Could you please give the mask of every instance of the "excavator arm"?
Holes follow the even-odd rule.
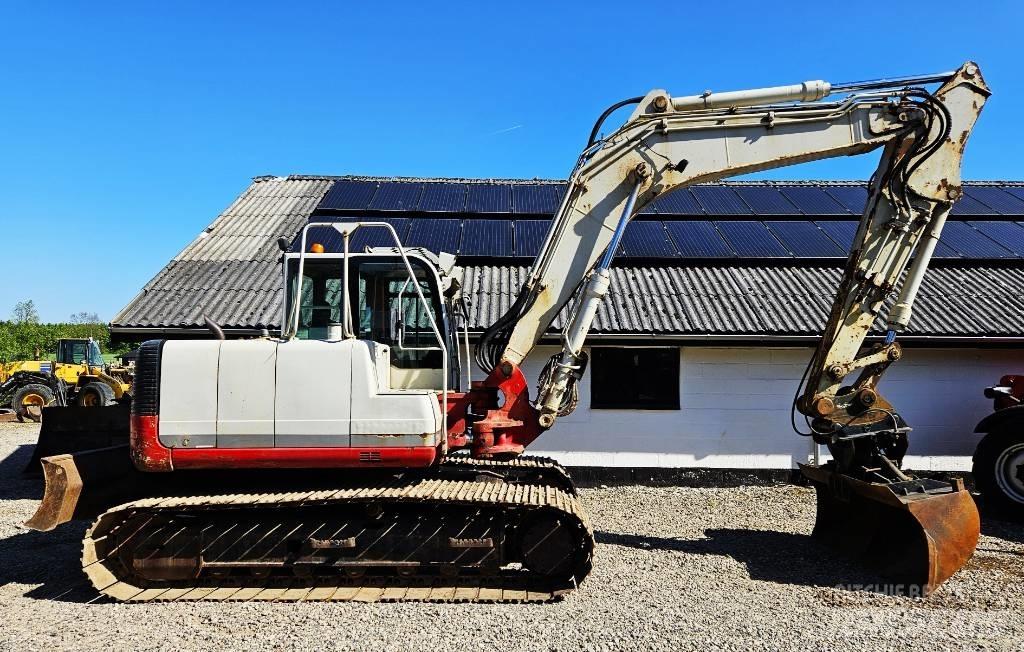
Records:
[[[869,195],[821,341],[810,362],[795,408],[806,416],[815,441],[829,446],[835,460],[828,467],[805,467],[805,474],[819,489],[819,536],[886,548],[886,538],[903,528],[918,543],[897,566],[914,569],[908,576],[926,592],[940,583],[968,559],[978,538],[977,511],[962,486],[916,480],[899,468],[907,446],[906,423],[877,391],[878,381],[889,364],[901,356],[895,336],[909,324],[912,306],[950,208],[961,195],[960,168],[965,143],[990,92],[977,65],[969,61],[952,73],[835,85],[823,81],[727,93],[674,97],[660,89],[614,106],[637,104],[630,118],[609,136],[597,139],[600,121],[573,171],[545,241],[515,302],[483,335],[476,352],[478,366],[490,372],[486,384],[503,392],[506,401],[474,426],[474,456],[513,456],[576,406],[576,383],[586,368],[585,339],[610,283],[609,269],[628,221],[653,200],[689,185],[815,160],[882,149],[881,161],[869,184]],[[520,365],[560,313],[563,319],[560,348],[541,373],[536,401],[530,404]],[[898,296],[886,317],[886,341],[863,351],[865,337],[896,292]],[[839,503],[859,505],[846,518]],[[854,530],[831,537],[838,523]],[[844,95],[836,101],[819,101],[831,95]],[[884,556],[891,562],[898,557],[889,550]],[[932,93],[924,86],[938,83]]]
[[[627,222],[652,200],[689,185],[820,159],[884,149],[822,344],[811,367],[808,393],[800,403],[803,412],[839,424],[854,407],[848,391],[839,392],[842,378],[858,369],[878,370],[878,362],[899,348],[888,344],[884,352],[858,355],[863,340],[915,251],[917,256],[889,322],[894,333],[906,326],[915,294],[951,204],[960,195],[959,168],[964,145],[989,92],[976,65],[968,62],[955,72],[919,77],[835,85],[819,81],[781,87],[676,98],[659,89],[646,94],[623,126],[604,139],[592,140],[579,159],[545,241],[515,302],[508,312],[485,332],[476,350],[477,363],[487,372],[517,368],[563,310],[562,348],[542,377],[536,404],[541,428],[549,428],[571,403],[568,398],[583,368],[583,344],[602,298],[607,294],[611,261]],[[851,94],[835,102],[814,101],[842,91]],[[942,87],[933,95],[919,85],[942,81]],[[859,389],[874,387],[869,377]]]

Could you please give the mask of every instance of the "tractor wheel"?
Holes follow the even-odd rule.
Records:
[[[973,472],[976,484],[986,503],[1005,516],[1024,521],[1024,432],[1019,429],[1006,429],[994,431],[985,436],[978,445],[973,458]]]
[[[83,407],[102,407],[112,405],[115,401],[115,395],[112,389],[104,383],[100,382],[92,382],[87,384],[78,391],[76,401],[77,405]]]
[[[42,408],[54,403],[54,395],[51,389],[45,385],[34,383],[29,383],[16,390],[12,398],[11,405],[19,421],[23,422],[28,421],[37,422],[41,420]]]

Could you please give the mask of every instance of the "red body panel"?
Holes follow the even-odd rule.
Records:
[[[140,471],[161,472],[185,469],[330,468],[418,468],[431,466],[441,458],[440,447],[400,447],[272,448],[167,448],[159,442],[159,416],[133,416],[131,424],[131,453],[134,464]]]
[[[475,391],[486,392],[491,402],[484,418],[473,423],[473,441],[471,447],[473,457],[484,458],[501,458],[514,457],[522,453],[527,446],[546,430],[539,425],[539,412],[530,402],[527,382],[519,366],[503,361],[487,378]],[[498,392],[504,397],[499,408],[497,399]]]
[[[997,396],[994,401],[994,408],[998,410],[1021,404],[1018,401],[1024,401],[1024,375],[1011,374],[1003,376],[999,382],[999,386],[1010,387],[1012,396],[1018,400],[1016,401],[1008,397],[1002,396]]]

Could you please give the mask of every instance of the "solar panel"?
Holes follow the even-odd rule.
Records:
[[[665,225],[682,257],[689,258],[718,258],[733,257],[734,253],[715,228],[711,221],[667,221]]]
[[[835,242],[812,222],[798,221],[771,221],[765,223],[787,249],[798,257],[821,258],[844,257],[845,253]]]
[[[798,209],[782,195],[778,189],[771,187],[737,186],[735,190],[756,215],[796,215],[800,213]]]
[[[414,247],[423,247],[435,253],[445,252],[452,253],[458,253],[462,230],[462,221],[457,219],[444,219],[422,218],[413,220],[406,242],[407,246]]]
[[[334,228],[328,227],[311,227],[307,233],[306,246],[307,252],[314,243],[321,244],[326,252],[342,252],[342,240],[341,236]],[[302,231],[300,230],[295,236],[288,251],[292,253],[297,253],[301,251],[301,245]]]
[[[699,203],[691,193],[689,188],[682,188],[668,194],[660,196],[648,206],[653,206],[655,213],[666,215],[704,215],[704,211]]]
[[[714,224],[740,257],[787,257],[791,255],[779,242],[763,223],[754,221],[737,221],[729,222],[719,221]]]
[[[364,227],[356,230],[350,237],[349,246],[350,252],[362,252],[367,247],[394,247],[394,239],[388,231],[379,227]],[[340,253],[344,251],[343,236],[335,229],[331,227],[311,227],[307,234],[307,251],[313,243],[321,244],[327,253]],[[410,218],[374,218],[373,221],[381,221],[389,223],[396,231],[401,242],[409,226]],[[341,218],[316,216],[310,221],[325,221],[334,222],[359,221],[359,218]],[[289,251],[296,252],[300,251],[301,237],[301,230],[294,238]]]
[[[513,255],[512,220],[472,219],[466,219],[463,224],[463,236],[459,254],[467,256],[480,256],[509,257]]]
[[[465,184],[449,183],[426,183],[419,205],[419,211],[430,212],[445,212],[460,213],[465,211],[467,195],[467,189]]]
[[[675,258],[679,255],[661,221],[634,220],[627,225],[621,241],[621,249],[619,253],[625,257],[640,258]]]
[[[862,215],[867,201],[868,192],[866,186],[825,186],[825,191],[851,212],[856,215]]]
[[[944,243],[940,240],[937,244],[933,254],[933,258],[944,259],[958,259],[962,257],[958,252],[954,250],[948,245]]]
[[[1017,198],[1024,201],[1024,187],[1018,187],[1004,187],[1003,190]]]
[[[779,188],[780,192],[804,214],[809,215],[848,215],[849,211],[822,188],[813,186],[785,186]]]
[[[966,223],[949,221],[945,224],[940,237],[940,243],[944,243],[967,258],[1003,258],[1014,257],[1010,251],[983,235]]]
[[[386,229],[378,227],[364,227],[356,230],[350,239],[350,251],[357,252],[362,252],[368,247],[395,247],[394,238]],[[410,218],[373,218],[373,221],[389,223],[395,230],[401,243],[405,244],[410,222]]]
[[[512,186],[514,212],[518,214],[552,215],[557,209],[559,198],[558,187],[553,184],[518,184]]]
[[[319,209],[348,210],[365,210],[369,205],[378,187],[377,182],[341,180],[334,183],[318,205]]]
[[[417,208],[423,187],[422,183],[396,182],[383,182],[379,187],[368,208],[372,210],[392,210],[411,211]]]
[[[838,245],[845,255],[848,255],[854,240],[858,226],[858,222],[854,221],[819,221],[815,224],[830,237]]]
[[[706,212],[711,215],[750,214],[751,210],[739,197],[731,187],[721,186],[694,186],[690,189]]]
[[[1024,215],[1024,198],[1020,198],[1002,188],[990,186],[965,186],[964,189],[967,196],[978,200],[992,209],[1004,215]]]
[[[1011,251],[1018,256],[1024,257],[1024,228],[1017,223],[1005,221],[970,221],[969,224],[981,233]]]
[[[466,211],[471,212],[494,213],[508,213],[512,210],[510,186],[505,184],[468,184],[468,199]]]
[[[516,220],[514,223],[515,255],[523,257],[536,257],[551,225],[551,220]]]
[[[966,194],[955,202],[950,213],[952,215],[993,215],[994,211],[990,208],[968,194]]]

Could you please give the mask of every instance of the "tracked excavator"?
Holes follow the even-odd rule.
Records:
[[[896,338],[910,320],[912,305],[952,204],[961,196],[960,171],[963,149],[989,92],[977,65],[969,62],[949,73],[838,84],[817,80],[789,86],[675,97],[660,89],[616,104],[601,116],[575,166],[544,243],[511,307],[483,333],[472,356],[487,377],[473,383],[459,268],[452,257],[406,248],[385,222],[313,222],[303,227],[294,251],[282,253],[285,301],[280,338],[147,341],[139,352],[131,419],[132,490],[117,494],[84,536],[83,570],[100,593],[121,600],[383,600],[548,601],[583,582],[591,567],[595,538],[567,471],[552,461],[523,455],[526,448],[576,406],[578,381],[587,367],[585,339],[609,284],[609,270],[627,222],[652,200],[692,184],[814,160],[881,150],[881,157],[826,327],[793,406],[806,423],[796,429],[830,450],[831,462],[802,467],[819,494],[815,537],[876,560],[886,579],[929,593],[960,568],[972,554],[980,531],[977,509],[961,483],[917,478],[901,467],[911,428],[877,388],[883,373],[902,354]],[[71,517],[99,483],[83,482],[78,455],[49,459],[47,495],[34,526],[45,529]],[[533,400],[521,364],[559,315],[563,317],[560,350],[545,365]],[[359,229],[383,229],[394,246],[350,252],[350,236]],[[626,122],[602,137],[603,123],[614,110],[634,106]],[[884,317],[885,340],[865,348],[870,327]],[[331,236],[342,245],[328,253],[321,243]],[[129,452],[114,450],[127,465]]]

